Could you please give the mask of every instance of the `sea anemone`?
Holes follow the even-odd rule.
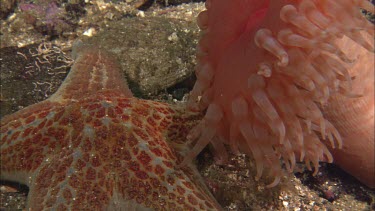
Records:
[[[320,161],[332,162],[333,158],[326,144],[331,148],[341,148],[343,144],[342,135],[325,116],[322,110],[334,95],[342,95],[346,98],[359,98],[363,93],[353,93],[352,84],[356,80],[351,68],[365,57],[373,56],[370,52],[374,51],[373,46],[374,26],[361,14],[360,7],[374,13],[374,6],[366,0],[253,0],[230,1],[224,0],[208,0],[204,11],[198,17],[198,24],[203,33],[197,52],[198,64],[196,70],[197,81],[191,93],[188,106],[192,110],[206,110],[206,115],[200,124],[192,130],[188,137],[189,141],[197,141],[181,165],[188,163],[210,142],[220,161],[225,161],[227,157],[225,145],[229,145],[232,152],[237,153],[241,152],[253,156],[257,169],[256,179],[260,179],[265,169],[274,180],[268,187],[273,187],[279,183],[284,165],[289,172],[293,171],[296,161],[304,161],[309,169],[317,173]]]

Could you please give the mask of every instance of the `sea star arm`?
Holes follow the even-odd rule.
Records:
[[[75,100],[82,98],[82,96],[92,94],[101,90],[117,90],[127,97],[131,97],[133,96],[129,88],[126,81],[121,73],[121,69],[117,61],[113,58],[114,56],[96,46],[84,44],[80,41],[76,41],[74,45],[72,54],[75,61],[74,65],[65,80],[56,93],[55,93],[48,99],[51,101],[55,101],[59,102]]]
[[[0,160],[1,166],[1,179],[3,179],[20,182],[29,185],[32,174],[45,159],[48,154],[51,153],[56,146],[55,139],[51,141],[51,139],[43,136],[46,133],[53,133],[58,134],[58,132],[52,129],[48,131],[48,127],[54,124],[54,120],[61,104],[45,101],[30,106],[11,115],[9,115],[1,119],[1,156]]]

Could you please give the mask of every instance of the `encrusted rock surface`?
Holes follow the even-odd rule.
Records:
[[[137,19],[133,18],[124,19],[108,24],[106,28],[87,41],[95,45],[99,45],[116,55],[127,77],[129,85],[134,93],[148,96],[159,92],[168,88],[192,75],[195,64],[195,49],[194,45],[197,41],[198,30],[194,23],[182,20],[173,19],[169,19],[162,17],[146,17]]]

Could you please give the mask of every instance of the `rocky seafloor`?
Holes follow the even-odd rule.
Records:
[[[172,102],[185,100],[194,83],[195,50],[199,37],[199,30],[195,23],[196,15],[205,8],[203,3],[186,0],[166,0],[162,1],[136,0],[117,1],[113,0],[58,0],[54,1],[40,0],[30,1],[1,0],[0,19],[0,33],[1,43],[0,54],[1,70],[0,117],[45,99],[55,92],[66,76],[73,62],[70,56],[72,43],[78,39],[96,45],[100,45],[116,54],[132,90],[136,97]],[[269,189],[265,188],[268,180],[254,181],[255,166],[253,161],[244,155],[232,156],[228,164],[222,166],[216,165],[210,152],[207,148],[197,158],[197,165],[208,187],[225,210],[375,210],[375,191],[368,188],[332,164],[321,164],[320,171],[315,177],[301,165],[294,174],[285,176],[277,187]],[[0,210],[24,210],[28,191],[26,186],[1,180],[0,187]]]

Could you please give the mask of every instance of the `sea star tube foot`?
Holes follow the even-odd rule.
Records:
[[[82,45],[74,47],[76,60],[69,74],[57,92],[46,100],[28,107],[1,119],[1,173],[0,178],[25,184],[30,188],[27,201],[27,209],[34,210],[204,210],[222,210],[207,189],[195,167],[189,164],[183,168],[177,168],[187,150],[185,139],[189,131],[202,116],[196,112],[186,112],[184,106],[138,99],[133,97],[120,72],[120,68],[110,54],[96,46]]]
[[[352,147],[357,156],[350,156],[351,164],[346,166],[344,159],[335,159],[336,163],[370,187],[374,187],[374,151],[368,150],[362,155],[357,149],[374,145],[373,125],[374,93],[373,95],[374,55],[374,26],[361,14],[360,7],[374,11],[373,5],[365,0],[354,1],[350,0],[274,0],[270,1],[244,0],[228,2],[224,0],[207,0],[205,11],[198,16],[198,25],[202,31],[202,37],[198,44],[196,73],[197,82],[191,93],[188,105],[191,110],[204,110],[212,105],[218,108],[220,119],[214,126],[206,125],[206,127],[222,128],[214,134],[203,131],[196,143],[199,147],[194,147],[190,156],[197,155],[202,146],[222,140],[212,145],[214,149],[227,143],[234,152],[240,151],[253,157],[257,166],[257,180],[261,177],[264,170],[268,170],[268,175],[276,179],[269,187],[276,185],[282,172],[280,160],[286,165],[288,171],[293,171],[295,160],[304,161],[309,169],[317,173],[320,161],[332,162],[334,158],[331,153],[344,152],[342,156],[349,155]],[[208,68],[209,77],[202,77],[201,73],[206,73]],[[366,78],[365,83],[361,85],[360,78]],[[356,161],[361,168],[354,168]],[[202,137],[212,137],[208,141]],[[193,158],[186,157],[184,163],[188,160]],[[360,87],[368,91],[361,92]]]

